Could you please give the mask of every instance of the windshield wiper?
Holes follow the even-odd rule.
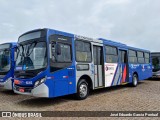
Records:
[[[33,51],[34,47],[35,48],[37,44],[37,42],[35,41],[31,43],[30,48],[29,46],[26,53],[26,57],[29,57]],[[34,45],[32,48],[30,54],[29,51],[31,47],[33,43]]]
[[[57,60],[56,55],[53,55],[55,62],[57,62]]]
[[[18,56],[21,56],[20,60],[21,58],[21,62],[17,64],[19,65],[23,65],[25,56],[24,51],[24,45],[19,43],[19,46],[17,48],[18,52],[16,58],[17,61]],[[22,52],[20,54],[20,47],[22,47]]]
[[[22,45],[22,54],[20,54],[20,56],[25,57],[24,50],[24,45],[23,44],[19,44],[21,47]],[[17,47],[19,52],[18,55],[20,52],[20,51],[19,47]]]

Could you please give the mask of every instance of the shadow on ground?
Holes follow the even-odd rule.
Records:
[[[11,90],[0,90],[0,94],[9,95],[19,95],[15,93]]]
[[[149,78],[151,79],[146,79],[149,81],[160,81],[160,78]]]
[[[68,96],[64,96],[55,98],[36,98],[34,97],[29,99],[23,100],[17,103],[15,103],[24,107],[33,107],[31,108],[36,107],[34,108],[41,107],[52,106],[66,102],[67,105],[67,102],[74,101],[76,101],[75,97],[72,95],[66,95]],[[121,86],[117,86],[106,88],[98,89],[90,92],[90,96],[88,97],[92,96],[96,96],[100,94],[105,94],[106,92],[110,92],[117,91],[121,89],[125,89],[128,88],[126,89],[134,88],[128,85],[119,85]],[[139,85],[143,84],[143,82],[139,82]]]

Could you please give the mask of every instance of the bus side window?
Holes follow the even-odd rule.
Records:
[[[137,52],[133,50],[129,50],[129,62],[132,63],[136,64],[137,62]]]
[[[117,63],[118,61],[118,52],[116,47],[108,46],[105,47],[106,51],[106,62],[109,63]]]
[[[145,63],[148,64],[149,64],[150,60],[149,61],[150,55],[149,53],[144,53],[145,57]]]
[[[57,49],[58,50],[57,53],[57,61],[60,62],[71,62],[71,46],[66,44],[58,43],[59,48],[58,46]]]
[[[137,54],[138,58],[138,63],[143,64],[145,63],[144,54],[143,52],[139,52],[138,50]]]
[[[71,45],[69,44],[58,42],[52,42],[51,47],[51,51],[52,55],[51,53],[52,56],[50,62],[50,71],[53,72],[58,70],[63,69],[69,66],[71,66],[72,62],[72,56]]]
[[[61,43],[57,43],[57,45],[55,41],[54,43],[53,41],[51,49],[52,53],[52,61],[55,62],[71,62],[71,46],[67,44]]]
[[[79,62],[87,62],[88,63],[92,61],[91,55],[92,57],[91,52],[91,44],[89,42],[85,42],[80,40],[76,40],[76,45],[75,43],[76,47],[76,61]]]

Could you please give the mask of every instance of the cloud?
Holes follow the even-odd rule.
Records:
[[[16,0],[12,1],[8,0],[0,0],[0,43],[3,43],[7,41],[17,41],[19,35],[29,30],[46,27],[60,30],[68,32],[86,36],[96,38],[100,38],[98,37],[109,39],[128,44],[128,45],[146,49],[153,51],[159,51],[159,45],[160,18],[160,13],[159,15],[160,7],[159,8],[160,0],[101,0],[97,1],[89,0],[60,0],[62,1],[54,0],[47,0],[43,1],[35,0]]]

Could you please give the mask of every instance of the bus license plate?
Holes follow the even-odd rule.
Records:
[[[19,92],[24,92],[24,88],[19,88]]]

